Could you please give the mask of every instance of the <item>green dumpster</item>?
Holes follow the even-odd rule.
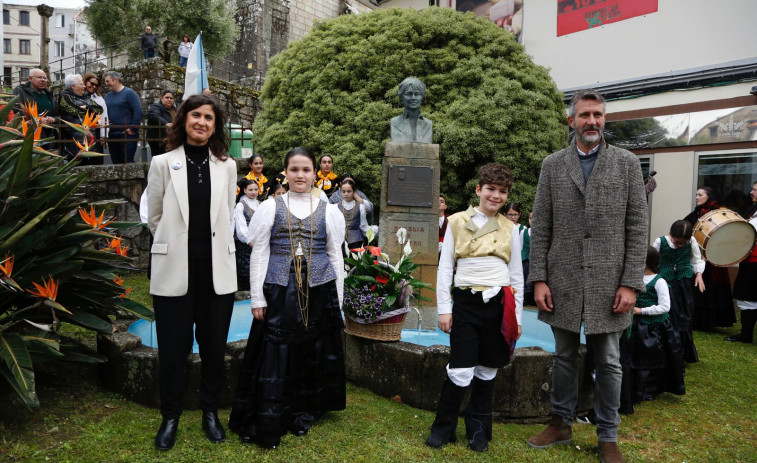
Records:
[[[253,132],[249,129],[242,129],[242,126],[237,124],[228,124],[227,128],[230,140],[229,155],[234,158],[248,158],[252,156],[253,152]]]

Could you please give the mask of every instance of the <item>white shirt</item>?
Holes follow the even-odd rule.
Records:
[[[270,239],[276,211],[276,201],[264,201],[258,208],[248,230],[248,237],[254,244],[250,261],[250,282],[251,304],[252,308],[267,307],[267,303],[263,294],[263,286],[267,273],[270,254]],[[344,237],[345,222],[342,214],[338,207],[326,201],[326,233],[327,237],[326,252],[337,277],[336,282],[340,307],[342,303],[343,295],[344,266],[341,248]],[[281,196],[285,205],[288,205],[290,212],[299,219],[303,219],[309,216],[318,207],[320,199],[313,196],[310,192],[304,193],[287,192]]]
[[[101,117],[98,123],[100,127],[100,138],[106,138],[108,134],[108,128],[107,130],[108,120],[108,115],[107,106],[103,97],[96,93],[92,93],[94,94],[90,94],[91,99],[103,108],[103,113],[102,111]]]
[[[642,315],[658,315],[670,312],[670,297],[668,284],[664,278],[661,278],[656,282],[654,287],[657,294],[658,304],[648,307],[642,309]],[[656,277],[656,273],[652,275],[644,275],[643,280],[644,284],[646,285]]]
[[[490,256],[474,258],[462,258],[455,261],[454,237],[452,227],[448,226],[443,241],[437,275],[437,310],[440,315],[452,313],[451,287],[453,283],[453,272],[456,265],[458,274],[454,275],[454,286],[492,286],[482,292],[483,301],[487,302],[500,291],[503,286],[511,286],[516,289],[515,297],[517,322],[520,326],[523,303],[523,286],[524,282],[521,258],[521,242],[518,232],[511,233],[511,242],[510,261],[507,265],[504,260],[495,256]],[[476,226],[481,227],[490,219],[476,208],[476,213],[471,219]]]
[[[243,195],[235,207],[233,222],[233,227],[232,231],[235,231],[237,239],[249,245],[250,244],[250,240],[248,236],[248,225],[244,213],[245,204],[249,205],[253,211],[257,211],[260,203],[257,199],[251,199]]]
[[[367,220],[366,209],[364,204],[359,204],[360,223],[359,226],[364,236],[366,235],[369,227]],[[349,211],[353,209],[357,203],[356,201],[346,201],[342,200],[342,207],[345,211]]]
[[[690,261],[693,273],[695,274],[703,272],[705,267],[705,261],[702,259],[699,244],[693,236],[691,238],[691,256]],[[665,238],[669,247],[677,250],[677,247],[671,240],[670,236],[666,234]],[[661,243],[659,236],[654,242],[652,246],[656,248],[659,252]]]

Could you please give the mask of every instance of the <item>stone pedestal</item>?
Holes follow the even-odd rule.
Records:
[[[389,142],[386,146],[382,166],[382,178],[379,229],[379,245],[390,257],[391,262],[396,263],[401,255],[396,236],[397,230],[401,227],[407,228],[407,238],[416,256],[412,260],[418,267],[415,272],[414,277],[435,286],[438,263],[438,226],[440,182],[439,144],[432,144],[402,142]],[[423,313],[424,322],[431,319],[435,320],[436,310],[435,291],[423,290],[421,295],[432,300],[420,302]],[[421,166],[424,174],[431,180],[420,185],[412,177],[412,170],[402,168],[416,168]],[[389,191],[390,184],[394,191]],[[405,179],[406,170],[409,174]]]

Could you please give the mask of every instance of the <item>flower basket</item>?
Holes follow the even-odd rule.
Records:
[[[402,256],[396,265],[389,264],[387,255],[381,252],[380,248],[373,246],[350,250],[354,253],[345,260],[351,267],[345,282],[344,302],[342,307],[345,317],[345,332],[351,335],[379,341],[400,341],[402,328],[406,315],[410,310],[411,302],[416,289],[430,286],[413,278],[412,273],[416,266],[412,263],[410,246],[406,244]],[[403,228],[401,234],[397,232],[400,245],[405,244],[406,232]],[[369,232],[369,242],[373,239]]]

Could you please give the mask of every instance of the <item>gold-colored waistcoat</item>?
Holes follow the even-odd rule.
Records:
[[[490,219],[480,228],[473,223],[472,218],[476,212],[472,206],[467,211],[454,214],[450,216],[448,225],[452,230],[454,237],[455,259],[491,256],[501,257],[507,264],[510,260],[511,248],[511,242],[514,224],[499,213]]]

